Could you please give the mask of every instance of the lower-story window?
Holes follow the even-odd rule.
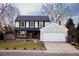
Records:
[[[27,32],[25,31],[18,31],[17,36],[20,37],[27,37],[27,34],[26,36]]]

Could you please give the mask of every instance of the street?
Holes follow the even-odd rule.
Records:
[[[22,51],[18,50],[17,51],[6,51],[6,52],[5,51],[0,51],[0,56],[79,56],[79,54],[78,53],[47,53],[42,51],[42,52],[29,52],[24,50],[24,51],[22,50]],[[23,51],[23,52],[22,51]]]

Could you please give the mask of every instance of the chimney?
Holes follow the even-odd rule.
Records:
[[[61,21],[59,21],[59,25],[61,25]]]

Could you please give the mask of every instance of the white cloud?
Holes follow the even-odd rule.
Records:
[[[41,9],[42,4],[38,3],[18,3],[14,5],[16,5],[16,6],[19,10],[21,15],[27,15],[33,12],[39,12]]]

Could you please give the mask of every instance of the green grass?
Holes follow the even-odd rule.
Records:
[[[0,40],[0,48],[43,48],[44,45],[40,42],[34,43],[36,42],[28,41],[8,41]]]

